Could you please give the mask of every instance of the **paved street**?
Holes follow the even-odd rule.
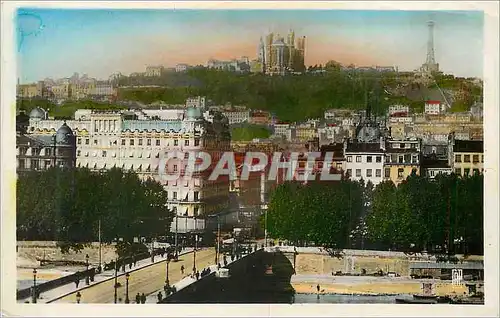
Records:
[[[154,293],[163,288],[166,276],[166,262],[161,262],[131,273],[129,283],[129,298],[131,303],[135,303],[135,295],[139,293],[147,295]],[[89,287],[80,291],[82,297],[81,303],[114,303],[114,279]],[[193,265],[193,252],[185,255],[180,256],[178,262],[170,262],[169,269],[169,276],[170,284],[176,283],[191,272]],[[215,252],[214,248],[204,250],[201,250],[196,253],[196,265],[199,270],[215,263]],[[122,303],[125,301],[126,283],[125,276],[120,276],[117,281],[122,285],[117,289],[117,294]],[[54,302],[55,303],[76,303],[76,291]],[[185,274],[181,275],[180,269],[183,264],[185,268]]]

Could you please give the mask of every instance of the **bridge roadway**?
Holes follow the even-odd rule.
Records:
[[[131,271],[129,281],[129,295],[130,303],[135,303],[135,297],[137,293],[148,295],[162,289],[165,283],[166,273],[166,262],[161,262],[132,272]],[[114,278],[107,281],[89,287],[80,291],[81,295],[81,303],[114,303]],[[192,272],[193,262],[193,252],[180,256],[178,262],[170,262],[169,267],[169,279],[171,286]],[[209,265],[215,264],[215,248],[200,250],[196,252],[196,265],[198,270],[201,270]],[[117,290],[117,298],[121,298],[121,303],[125,303],[126,283],[125,275],[120,275],[117,280],[121,285]],[[76,291],[53,302],[54,303],[76,303]],[[183,276],[180,269],[183,264],[186,269]]]

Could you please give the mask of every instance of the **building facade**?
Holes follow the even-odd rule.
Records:
[[[150,77],[160,77],[162,74],[164,70],[164,67],[162,66],[147,66],[146,69],[145,76]]]
[[[179,216],[190,217],[202,216],[219,212],[228,204],[229,181],[223,177],[209,182],[206,174],[196,174],[191,178],[185,174],[188,155],[193,155],[201,151],[209,153],[213,164],[216,164],[222,152],[230,150],[230,133],[227,119],[220,113],[204,114],[200,108],[189,107],[185,111],[183,118],[178,120],[127,119],[123,112],[93,111],[83,119],[67,121],[67,126],[71,127],[76,136],[76,166],[98,171],[115,167],[134,172],[142,179],[152,178],[162,183],[168,194],[169,202],[168,208],[175,210]],[[55,127],[62,126],[60,121],[47,119],[44,111],[40,110],[30,118],[29,131],[31,136],[37,135],[48,136],[52,135]],[[168,181],[163,178],[164,173],[178,173],[182,174],[174,181]],[[171,152],[177,153],[180,159],[164,161]],[[210,173],[211,166],[205,173]]]
[[[258,61],[262,63],[264,72],[270,75],[283,75],[287,73],[300,72],[305,72],[305,66],[304,60],[305,54],[305,37],[295,38],[295,33],[291,29],[289,33],[286,37],[286,39],[278,34],[270,33],[265,37],[265,40],[261,37],[258,53]]]
[[[413,173],[420,174],[421,148],[422,145],[421,140],[414,138],[412,139],[405,139],[401,140],[395,139],[390,139],[385,142],[384,180],[391,180],[394,184],[398,185]]]
[[[49,131],[42,133],[27,134],[18,132],[16,138],[16,158],[17,164],[16,171],[20,173],[28,171],[37,171],[49,169],[51,167],[65,167],[70,168],[76,166],[76,138],[72,130],[64,122],[57,130],[54,128]],[[30,114],[30,118],[37,118],[41,120],[45,119],[46,113],[36,108]]]
[[[470,176],[474,174],[484,173],[484,150],[483,141],[467,140],[456,140],[454,134],[451,133],[449,143],[449,164],[455,174],[463,176]]]
[[[346,141],[344,146],[345,166],[345,174],[353,180],[358,181],[362,179],[366,182],[370,181],[375,186],[384,180],[382,173],[384,165],[384,151],[382,143],[354,142]]]
[[[236,124],[240,123],[249,122],[250,118],[250,110],[232,110],[228,111],[224,111],[223,114],[228,118],[229,124]]]

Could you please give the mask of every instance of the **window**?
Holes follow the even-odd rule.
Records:
[[[463,157],[460,155],[455,155],[455,162],[459,162],[458,163],[462,162],[461,158]]]
[[[473,155],[473,163],[479,163],[479,155]]]
[[[347,156],[347,162],[352,162],[352,156]]]
[[[159,153],[156,153],[155,158],[159,158]]]
[[[367,177],[372,177],[372,169],[367,169],[366,174]]]
[[[470,163],[470,155],[464,155],[464,162],[466,163]]]
[[[189,159],[189,152],[186,152],[184,155],[184,159]]]
[[[401,143],[400,146],[401,149],[404,149],[405,148],[405,144],[403,143]]]
[[[176,200],[177,198],[177,192],[173,192],[173,199]]]
[[[94,141],[94,145],[97,145],[98,144],[98,140],[96,139],[92,140]]]
[[[77,150],[77,156],[81,156],[81,150]]]
[[[177,165],[173,165],[173,169],[175,173],[176,171],[177,173],[178,169]]]
[[[461,175],[461,168],[456,168],[455,170],[455,174],[460,175]]]
[[[372,156],[367,156],[367,163],[371,163],[372,161]]]
[[[178,140],[176,139],[174,139],[174,146],[178,146]]]
[[[141,139],[138,140],[138,145],[141,146],[142,146],[143,142],[143,140]]]
[[[102,153],[102,157],[107,157],[107,151],[103,150]]]
[[[134,139],[131,139],[130,142],[130,146],[133,146],[134,144]]]
[[[390,168],[385,168],[385,178],[390,178]]]
[[[470,170],[470,168],[464,168],[464,174],[465,176],[469,176]]]
[[[198,201],[199,199],[199,193],[200,192],[196,191],[194,193],[194,201]]]
[[[361,169],[356,169],[356,177],[361,177]]]
[[[404,157],[404,163],[408,164],[411,163],[411,155],[409,154],[405,154]]]
[[[160,146],[160,140],[158,140],[160,139],[156,140],[156,146]]]
[[[413,155],[412,158],[412,163],[417,164],[418,164],[418,155]]]
[[[404,161],[404,156],[398,156],[398,163],[402,164]]]
[[[199,207],[194,207],[194,216],[198,216]]]
[[[347,169],[346,176],[348,177],[352,176],[352,169]]]
[[[376,156],[376,161],[377,163],[381,163],[382,161],[382,157],[380,156]]]
[[[381,169],[376,169],[376,177],[379,177],[380,179],[381,175]]]
[[[361,156],[356,156],[356,162],[360,163],[361,161]]]
[[[391,161],[391,156],[390,155],[386,155],[385,158],[385,163],[390,163]]]
[[[184,144],[185,146],[189,146],[189,140],[185,140]]]
[[[147,146],[151,146],[151,139],[147,139]]]
[[[90,144],[90,139],[86,139],[85,144],[88,145]]]
[[[398,171],[398,178],[403,178],[404,174],[404,170],[403,168],[399,168]]]
[[[199,146],[200,142],[201,141],[197,138],[195,138],[194,142],[194,146]]]
[[[81,138],[78,138],[77,141],[78,144],[81,144]]]
[[[125,146],[126,142],[126,140],[124,139],[121,140],[121,145],[124,146]]]
[[[479,169],[473,169],[473,175],[479,175],[480,174]]]
[[[433,170],[430,171],[430,176],[433,177],[434,177],[435,173],[435,171]]]

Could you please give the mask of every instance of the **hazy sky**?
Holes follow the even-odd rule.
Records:
[[[17,16],[19,76],[22,83],[35,81],[48,77],[58,78],[71,76],[74,72],[85,73],[92,77],[106,78],[113,72],[130,73],[144,71],[146,65],[174,66],[178,63],[205,64],[209,58],[228,59],[243,56],[256,57],[259,38],[270,30],[284,35],[293,27],[297,36],[306,36],[306,65],[325,63],[332,59],[347,64],[397,66],[403,70],[413,70],[425,62],[428,30],[426,24],[429,19],[435,21],[434,35],[436,59],[443,71],[460,76],[473,76],[482,77],[483,61],[483,13],[460,11],[403,11],[275,10],[119,10],[32,9],[19,9]],[[44,27],[39,29],[40,22]]]

